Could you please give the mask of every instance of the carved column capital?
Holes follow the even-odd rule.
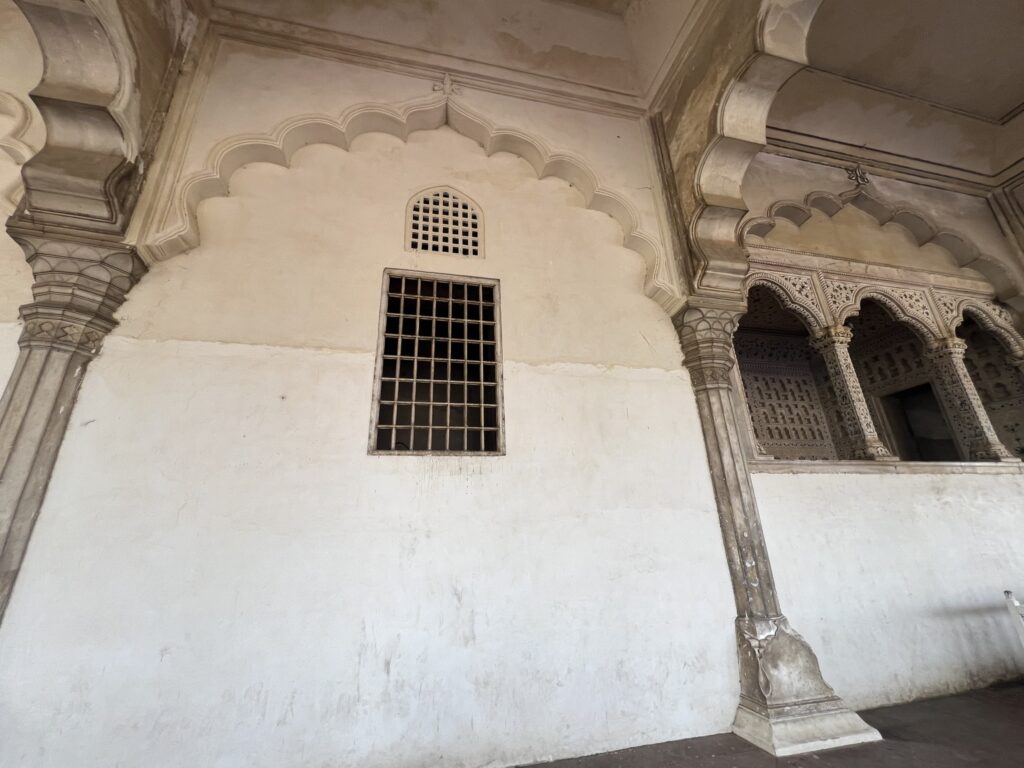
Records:
[[[853,332],[847,325],[837,325],[823,328],[816,330],[811,337],[810,346],[817,351],[836,345],[841,345],[847,347],[851,344],[853,337]]]
[[[930,360],[944,360],[948,358],[954,358],[963,359],[967,350],[967,343],[962,339],[955,337],[946,337],[932,340],[925,346],[925,356]]]
[[[684,356],[684,363],[689,371],[693,385],[697,389],[713,387],[730,389],[732,385],[730,373],[735,364],[733,337],[743,311],[700,307],[686,309],[675,317],[673,321],[680,339]]]
[[[122,243],[95,239],[65,239],[32,227],[11,223],[7,230],[23,249],[34,274],[33,291],[34,301],[20,308],[24,326],[20,341],[21,347],[42,346],[82,352],[95,357],[103,338],[116,326],[115,314],[125,300],[128,292],[145,273],[146,267],[133,248]]]

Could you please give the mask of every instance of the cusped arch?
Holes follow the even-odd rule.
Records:
[[[283,122],[271,134],[235,136],[219,144],[211,152],[205,169],[186,179],[174,197],[166,218],[176,222],[140,239],[139,250],[147,261],[164,260],[199,245],[197,209],[202,200],[227,195],[230,178],[241,166],[261,162],[289,167],[295,151],[312,144],[331,144],[347,151],[358,136],[373,132],[385,133],[405,141],[413,132],[448,127],[478,143],[489,156],[497,152],[511,152],[527,161],[539,179],[551,176],[561,178],[580,193],[587,208],[605,213],[617,221],[623,233],[623,246],[641,255],[646,267],[645,293],[673,315],[683,304],[672,268],[657,240],[641,229],[639,213],[625,197],[604,187],[595,172],[581,159],[568,153],[551,151],[542,141],[518,130],[498,128],[479,115],[443,96],[398,107],[376,104],[357,105],[346,112],[340,120],[322,115],[303,115]]]
[[[756,272],[749,275],[744,284],[745,295],[749,295],[750,291],[756,287],[762,287],[769,291],[779,301],[783,308],[798,316],[810,334],[829,326],[823,313],[813,300],[801,295],[799,291],[802,286],[790,282],[783,276],[768,272]],[[807,286],[810,287],[810,278],[803,276],[794,276],[794,278],[807,281]]]
[[[990,302],[986,302],[973,298],[968,298],[963,300],[958,304],[955,316],[951,322],[952,330],[956,330],[966,318],[971,318],[980,326],[998,339],[1010,355],[1015,358],[1024,358],[1024,338],[1013,325],[1013,319],[1005,309]]]
[[[786,220],[799,228],[809,221],[815,209],[832,218],[847,206],[853,206],[869,215],[881,228],[893,223],[908,232],[919,248],[929,244],[941,247],[949,253],[960,267],[973,269],[985,276],[999,295],[1012,297],[1018,294],[1016,287],[1020,275],[1014,275],[1007,264],[987,256],[966,237],[952,230],[936,226],[927,215],[910,207],[890,203],[859,189],[840,195],[819,191],[810,192],[802,201],[778,201],[768,208],[768,216],[750,219],[743,226],[741,239],[745,244],[749,235],[765,237],[773,230],[779,220]]]
[[[836,320],[838,324],[844,324],[852,317],[859,315],[864,302],[870,300],[879,304],[886,309],[894,321],[905,324],[913,330],[920,341],[927,345],[942,338],[944,334],[935,324],[933,319],[909,307],[905,297],[900,297],[897,292],[875,286],[865,286],[857,291],[851,304],[843,310]],[[907,293],[924,296],[923,291],[907,291]]]

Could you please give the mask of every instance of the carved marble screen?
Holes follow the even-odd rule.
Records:
[[[835,426],[825,406],[831,394],[822,372],[812,365],[812,352],[805,337],[741,329],[735,335],[735,346],[754,433],[761,447],[767,454],[780,459],[838,459],[833,434]]]
[[[967,343],[965,363],[994,428],[1003,444],[1015,456],[1024,457],[1024,375],[1008,363],[1006,353],[1000,342],[969,319],[961,328],[960,335]]]

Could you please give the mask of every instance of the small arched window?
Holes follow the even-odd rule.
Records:
[[[407,214],[406,243],[409,250],[474,257],[482,256],[482,218],[476,205],[465,196],[448,187],[426,190],[418,194],[410,201]]]

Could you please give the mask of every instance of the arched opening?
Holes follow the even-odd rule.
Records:
[[[938,390],[933,384],[933,372],[926,358],[920,338],[908,325],[893,318],[886,308],[878,302],[868,299],[862,304],[859,314],[847,321],[853,332],[850,354],[870,411],[881,439],[893,454],[906,461],[960,461],[963,456],[950,423],[949,415]]]
[[[966,342],[967,346],[964,362],[994,428],[1003,445],[1015,456],[1024,456],[1024,374],[1019,367],[1012,365],[1005,346],[996,335],[987,330],[968,315],[957,330],[957,335]]]
[[[834,460],[844,457],[837,447],[841,443],[842,427],[835,397],[820,356],[811,349],[808,329],[797,315],[783,307],[770,288],[756,284],[748,293],[748,311],[740,321],[734,340],[737,361],[758,454],[784,460]]]

